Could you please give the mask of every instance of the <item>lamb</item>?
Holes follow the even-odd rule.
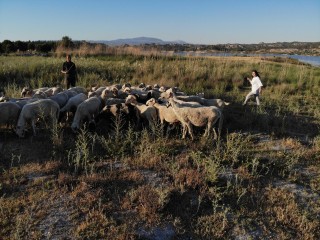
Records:
[[[85,120],[88,120],[90,125],[93,121],[94,123],[94,118],[97,116],[104,106],[104,100],[100,97],[91,97],[79,104],[75,114],[75,116],[72,123],[71,128],[74,132],[81,128],[82,125]]]
[[[65,106],[60,110],[60,115],[59,119],[63,119],[62,118],[66,113],[67,115],[67,121],[69,118],[69,112],[73,112],[73,114],[75,113],[79,104],[80,104],[87,99],[87,98],[86,94],[82,93],[81,93],[69,98],[69,99]]]
[[[219,124],[218,131],[220,136],[221,132],[223,119],[222,111],[216,107],[196,107],[198,108],[183,107],[178,103],[176,103],[174,99],[170,96],[167,107],[171,106],[177,117],[183,126],[183,134],[182,139],[184,139],[186,135],[187,129],[193,141],[194,137],[192,125],[200,127],[206,126],[206,130],[203,136],[209,136],[211,130],[217,121],[219,120]],[[213,128],[215,134],[214,138],[217,139],[216,133]]]
[[[16,130],[16,134],[20,137],[24,137],[25,129],[25,125],[27,121],[31,121],[34,137],[36,133],[35,123],[38,118],[44,118],[49,117],[53,121],[57,121],[60,109],[59,105],[55,102],[49,99],[41,99],[34,102],[26,104],[22,109],[18,120]]]
[[[138,104],[136,96],[132,95],[129,95],[126,99],[126,104],[130,104],[136,108],[138,112],[137,119],[138,117],[138,125],[140,122],[140,118],[147,120],[150,127],[154,124],[157,118],[157,113],[155,108],[151,106],[146,106],[145,104],[139,103]]]
[[[15,103],[13,102],[2,102],[4,103],[0,103],[0,125],[4,124],[11,127],[15,126],[18,120],[20,112],[21,112],[21,107]]]

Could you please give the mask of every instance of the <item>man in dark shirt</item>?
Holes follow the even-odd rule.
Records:
[[[71,61],[71,55],[67,55],[66,60],[67,61],[63,63],[63,66],[61,71],[64,75],[65,73],[65,80],[66,88],[69,89],[70,87],[74,87],[76,82],[77,73],[76,72],[76,68],[75,64]]]

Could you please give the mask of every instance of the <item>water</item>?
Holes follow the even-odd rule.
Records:
[[[298,55],[278,54],[254,54],[234,53],[230,53],[226,52],[220,53],[212,53],[184,52],[177,52],[176,55],[183,56],[187,55],[196,56],[219,56],[223,57],[238,56],[245,56],[264,57],[277,57],[290,58],[295,59],[301,62],[310,64],[314,66],[320,66],[320,56],[314,56]]]

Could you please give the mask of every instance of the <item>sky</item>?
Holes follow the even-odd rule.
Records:
[[[74,40],[112,40],[124,38],[147,37],[159,38],[166,41],[182,40],[188,43],[197,44],[256,43],[291,42],[295,41],[308,42],[315,42],[320,41],[320,0],[0,0],[0,41],[8,40],[13,41],[61,40],[63,36],[67,36]]]

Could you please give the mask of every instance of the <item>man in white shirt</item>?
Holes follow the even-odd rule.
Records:
[[[252,79],[252,80],[249,78],[246,79],[251,83],[252,87],[252,89],[250,93],[247,95],[243,104],[244,105],[246,105],[247,101],[253,96],[255,96],[257,105],[260,105],[259,95],[261,94],[262,90],[263,83],[262,85],[259,74],[255,69],[252,73],[253,78]]]

